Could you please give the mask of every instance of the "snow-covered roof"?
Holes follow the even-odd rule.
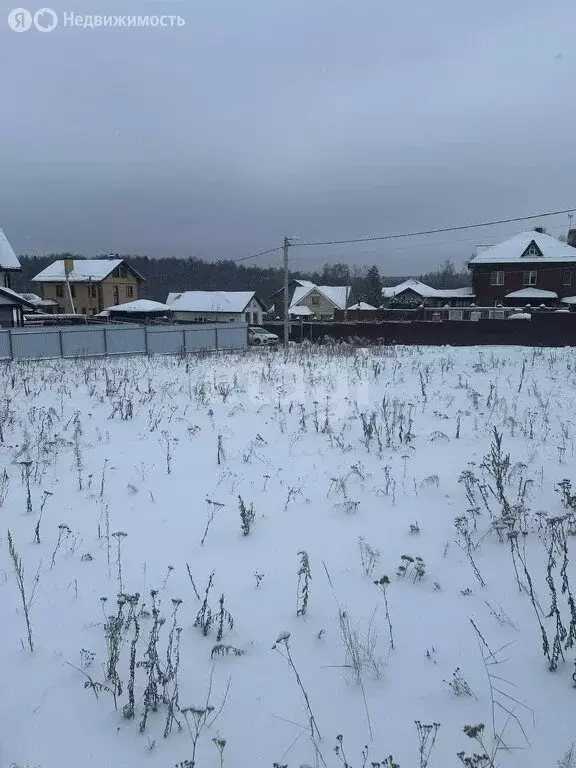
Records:
[[[475,295],[472,286],[466,286],[461,288],[441,289],[436,289],[435,295],[438,297],[454,298],[458,298],[475,297]]]
[[[68,275],[69,282],[86,282],[90,281],[98,282],[103,280],[116,268],[123,263],[123,259],[76,259],[72,260],[72,269]],[[33,278],[33,282],[62,282],[66,281],[65,262],[67,260],[62,259],[54,262],[43,270]]]
[[[561,299],[561,303],[567,304],[570,305],[576,304],[576,296],[569,296]]]
[[[0,269],[7,270],[20,270],[21,266],[12,247],[6,237],[2,229],[0,229]]]
[[[528,287],[506,294],[506,298],[548,298],[553,299],[558,298],[557,293],[552,291],[532,287]]]
[[[298,305],[292,306],[289,310],[289,314],[296,316],[309,316],[314,314],[314,311],[308,307],[304,305]]]
[[[410,278],[395,286],[387,287],[382,288],[382,294],[384,298],[391,298],[400,294],[409,289],[424,298],[452,298],[475,297],[472,287],[468,286],[459,288],[445,289],[436,289],[414,278]]]
[[[33,304],[37,306],[51,306],[58,305],[58,302],[54,299],[49,298],[45,299],[34,293],[21,293],[20,295],[25,299]]]
[[[297,286],[292,297],[291,307],[300,305],[305,298],[311,293],[316,290],[320,293],[337,308],[341,309],[345,309],[351,290],[351,286],[319,286],[307,281],[297,281],[305,284]]]
[[[518,312],[520,313],[514,313],[509,315],[507,319],[510,320],[510,319],[517,320],[515,319],[524,320],[531,320],[532,317],[530,313],[524,313]]]
[[[147,313],[167,311],[171,312],[174,310],[165,304],[151,300],[141,299],[138,300],[117,305],[106,308],[105,312],[110,312]]]
[[[35,304],[27,299],[22,295],[18,293],[7,287],[1,286],[0,289],[0,296],[14,301],[15,303],[26,306],[31,309],[35,308]]]
[[[166,302],[170,309],[180,312],[211,312],[234,313],[242,313],[254,297],[264,309],[262,302],[256,295],[254,291],[186,291],[181,293],[169,293]]]
[[[471,260],[470,264],[481,264],[519,262],[539,263],[546,262],[576,262],[576,248],[566,244],[549,235],[537,232],[532,230],[521,233],[499,244],[484,249]]]
[[[347,308],[350,310],[358,310],[373,311],[377,311],[377,308],[365,302],[361,301]]]

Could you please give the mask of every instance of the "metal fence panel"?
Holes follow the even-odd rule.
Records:
[[[9,329],[4,331],[0,331],[0,359],[11,359],[12,355],[11,350],[10,337],[10,333]]]
[[[200,325],[139,326],[83,327],[79,328],[35,327],[0,330],[0,359],[43,359],[132,354],[178,354],[184,351],[192,353],[199,350],[240,349],[247,345],[247,325],[204,324]]]
[[[106,352],[111,355],[122,354],[145,354],[147,350],[146,347],[146,331],[145,327],[125,328],[116,327],[114,328],[106,329]]]
[[[174,328],[173,326],[168,328],[149,328],[147,336],[148,344],[148,352],[151,354],[177,354],[183,351],[185,340],[185,332],[184,328]]]
[[[218,349],[237,349],[245,347],[247,343],[247,333],[246,326],[240,326],[228,327],[224,326],[218,328],[217,332],[218,336]]]
[[[102,356],[106,354],[106,348],[104,334],[104,329],[96,328],[76,330],[70,330],[62,331],[62,357],[79,357]]]
[[[12,332],[12,349],[13,359],[40,359],[61,358],[61,352],[60,331],[51,331],[43,329],[42,331],[38,330],[18,332]]]
[[[185,344],[186,352],[191,352],[203,350],[211,350],[216,349],[216,330],[213,328],[200,328],[191,330],[187,329],[185,331]]]

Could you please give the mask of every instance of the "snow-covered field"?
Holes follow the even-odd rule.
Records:
[[[554,768],[576,738],[573,640],[576,635],[574,548],[570,487],[560,494],[557,483],[575,476],[576,353],[573,349],[307,348],[291,349],[194,358],[83,360],[6,365],[0,375],[0,655],[3,670],[0,703],[0,765],[38,768],[155,768],[390,767]],[[20,568],[31,633],[29,638],[17,572]]]

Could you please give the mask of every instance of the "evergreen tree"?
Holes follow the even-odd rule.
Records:
[[[364,300],[368,303],[377,308],[381,306],[382,302],[382,283],[379,272],[378,267],[374,264],[368,271],[366,278],[366,289],[364,295]]]

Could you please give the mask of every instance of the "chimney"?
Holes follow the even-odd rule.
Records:
[[[64,267],[65,275],[67,275],[74,270],[74,261],[73,259],[68,257],[64,259]]]
[[[576,229],[570,229],[567,236],[567,244],[571,246],[576,247]]]
[[[536,227],[535,226],[534,231],[541,234],[544,234],[544,228],[542,227]]]

